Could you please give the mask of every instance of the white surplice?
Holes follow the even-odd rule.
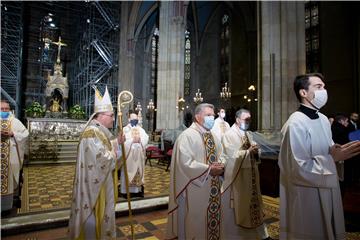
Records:
[[[115,161],[118,159],[119,151],[117,143],[117,139],[110,141],[113,136],[108,129],[95,120],[92,120],[89,125],[83,132],[80,137],[76,167],[75,177],[69,224],[70,239],[113,239],[116,237],[115,220],[115,191],[117,191],[116,181],[114,181],[115,171]],[[96,238],[96,222],[98,222],[98,238]]]
[[[129,193],[136,193],[141,192],[141,186],[144,185],[145,159],[146,161],[146,147],[149,141],[149,137],[146,133],[144,129],[137,125],[133,127],[129,124],[123,128],[123,130],[126,140],[124,144],[125,146],[126,162],[129,181]],[[124,170],[122,167],[121,174],[121,193],[125,194],[126,192],[125,177]],[[133,140],[134,137],[140,137],[140,143],[134,143]]]
[[[318,119],[311,119],[301,112],[297,111],[291,115],[283,127],[282,132],[283,136],[279,158],[280,176],[280,239],[303,239],[310,240],[325,239],[329,240],[336,239],[345,239],[345,230],[342,201],[341,197],[336,168],[333,158],[329,153],[329,148],[333,145],[330,124],[326,116],[320,113]]]
[[[23,163],[24,158],[24,154],[27,148],[27,142],[29,133],[25,126],[17,119],[11,114],[7,120],[1,120],[1,125],[4,130],[7,128],[12,131],[14,135],[13,137],[5,138],[0,139],[2,143],[1,150],[1,211],[7,210],[11,209],[13,205],[14,190],[18,189],[20,176],[19,176]]]
[[[212,177],[208,174],[210,169],[206,159],[206,151],[204,141],[202,135],[206,130],[199,125],[194,123],[180,135],[174,145],[170,171],[170,184],[169,207],[167,229],[167,239],[205,239],[208,233],[207,218],[207,210],[209,206],[209,201]],[[220,157],[222,153],[222,146],[218,139],[214,137],[217,161],[221,161]]]
[[[214,125],[212,129],[211,130],[212,134],[214,135],[221,141],[222,136],[224,135],[226,131],[230,129],[230,125],[224,120],[219,117],[215,119]]]

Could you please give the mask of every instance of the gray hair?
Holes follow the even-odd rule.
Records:
[[[201,113],[204,109],[208,107],[209,108],[214,109],[214,105],[207,103],[202,103],[198,105],[197,105],[194,111],[194,115],[197,115]]]
[[[246,109],[242,109],[244,108],[240,109],[236,112],[235,116],[237,117],[235,118],[240,118],[243,113],[249,113],[250,115],[250,111]]]

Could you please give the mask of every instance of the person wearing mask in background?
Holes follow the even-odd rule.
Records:
[[[169,206],[166,239],[221,239],[221,229],[222,223],[221,208],[220,177],[223,173],[224,166],[220,157],[222,153],[222,147],[220,142],[210,131],[214,124],[214,107],[212,104],[202,103],[195,108],[194,117],[194,121],[191,126],[181,133],[177,139],[174,146],[170,170],[170,183]]]
[[[211,130],[212,134],[215,136],[221,141],[222,136],[224,135],[226,131],[230,129],[230,125],[224,120],[226,115],[225,110],[226,109],[220,108],[218,114],[218,118],[215,119],[215,122],[213,127]]]
[[[126,158],[127,168],[129,183],[129,190],[131,197],[144,197],[144,177],[145,173],[146,147],[149,141],[149,137],[143,128],[139,126],[138,114],[134,113],[130,113],[129,117],[129,121],[128,125],[123,128],[123,130],[126,139],[125,144],[125,154]],[[124,168],[121,168],[121,193],[124,198],[126,198],[126,186]]]
[[[225,134],[222,139],[222,143],[224,151],[224,155],[226,160],[224,180],[222,188],[224,221],[223,225],[224,239],[258,239],[270,239],[264,220],[262,196],[260,190],[260,183],[258,167],[259,149],[258,145],[252,140],[252,136],[250,131],[248,131],[251,119],[250,111],[245,109],[241,109],[236,112],[236,121],[232,127]]]
[[[24,154],[26,150],[29,133],[25,126],[11,113],[9,104],[6,100],[1,100],[0,105],[1,110],[0,114],[1,132],[1,211],[11,210],[13,207],[14,200],[20,201],[19,197],[20,193],[20,172],[22,168],[24,159]]]
[[[300,103],[299,109],[291,115],[281,130],[282,138],[278,163],[280,168],[280,239],[305,239],[309,240],[322,239],[345,239],[345,228],[342,201],[335,163],[348,159],[360,153],[360,142],[353,142],[343,145],[333,144],[329,119],[318,111],[326,104],[328,97],[322,75],[317,73],[296,76],[294,83],[295,94]]]

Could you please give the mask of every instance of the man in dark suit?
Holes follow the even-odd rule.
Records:
[[[333,141],[337,144],[343,145],[349,142],[349,120],[346,116],[341,114],[337,114],[334,119],[334,121],[331,127]],[[338,171],[339,181],[341,191],[341,195],[344,196],[346,184],[348,182],[348,178],[352,175],[349,172],[348,166],[345,167],[343,161],[336,163],[337,171]]]
[[[348,125],[349,132],[351,132],[359,129],[360,128],[359,123],[359,114],[355,112],[353,112],[353,114],[352,112],[350,116],[349,127]]]
[[[336,115],[333,123],[331,127],[332,133],[332,137],[334,142],[342,145],[349,142],[348,134],[349,132],[349,118],[341,114],[337,114],[339,115]]]

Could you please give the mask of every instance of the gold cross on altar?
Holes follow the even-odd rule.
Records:
[[[60,56],[61,46],[66,46],[68,45],[63,42],[61,42],[61,36],[59,36],[59,38],[58,42],[52,42],[52,44],[54,44],[58,46],[58,52],[57,59],[57,63],[60,63]]]

